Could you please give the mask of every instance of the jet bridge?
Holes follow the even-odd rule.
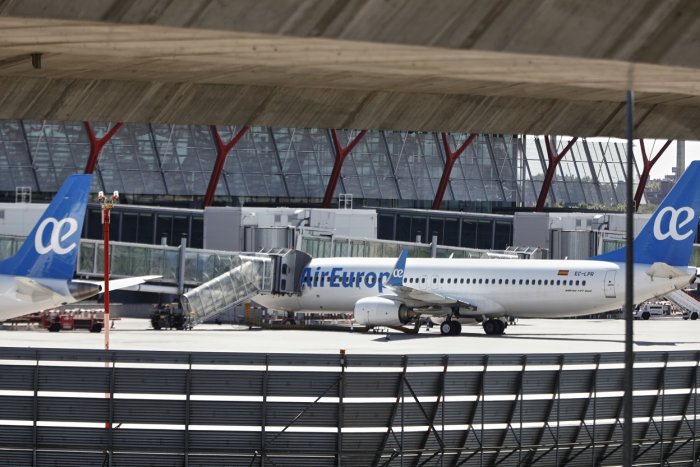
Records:
[[[272,249],[250,254],[239,255],[240,262],[238,266],[186,293],[181,297],[188,328],[199,324],[250,300],[261,292],[277,294],[301,294],[301,277],[304,269],[312,259],[309,255],[298,250]]]

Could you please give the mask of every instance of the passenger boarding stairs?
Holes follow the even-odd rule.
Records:
[[[301,278],[304,269],[310,261],[310,256],[299,250],[273,249],[257,253],[240,255],[240,264],[227,272],[189,291],[182,296],[182,303],[186,318],[186,326],[192,327],[233,309],[237,306],[247,302],[260,293],[300,294]]]
[[[700,318],[700,302],[690,295],[682,290],[675,290],[664,297],[673,302],[684,310],[683,315],[685,319],[689,318],[694,320]]]

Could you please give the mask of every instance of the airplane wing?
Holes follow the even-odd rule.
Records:
[[[132,277],[120,279],[113,279],[109,281],[109,285],[110,291],[118,290],[141,284],[147,281],[161,277],[163,277],[159,275],[151,275],[147,276]],[[78,282],[98,285],[100,288],[100,292],[104,291],[104,281],[75,280],[72,282]]]
[[[476,310],[476,305],[468,302],[461,298],[453,297],[436,293],[404,286],[386,286],[384,288],[392,292],[379,295],[385,298],[393,298],[397,299],[409,307],[416,308],[427,307],[437,305],[458,306],[474,310]]]
[[[477,310],[477,305],[465,297],[459,297],[446,295],[430,291],[422,290],[407,286],[403,282],[405,268],[405,264],[408,253],[408,249],[403,249],[384,287],[389,293],[379,295],[386,298],[397,299],[409,307],[414,308],[430,307],[438,305],[443,306],[457,306],[468,309],[473,311]]]

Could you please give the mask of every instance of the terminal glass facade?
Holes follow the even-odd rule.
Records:
[[[588,141],[579,139],[559,164],[548,198],[547,205],[551,207],[558,206],[562,207],[575,206],[585,207],[618,206],[624,204],[626,179],[627,153],[626,144],[609,139],[595,138]],[[524,153],[522,170],[527,174],[520,179],[525,181],[522,185],[523,190],[522,195],[525,207],[536,205],[548,163],[546,144],[543,136],[527,137],[523,146],[521,140],[517,141]],[[561,153],[569,140],[565,139],[555,139],[557,153]],[[635,170],[632,177],[635,189],[639,181],[639,172],[635,164]]]
[[[199,125],[129,124],[120,128],[102,151],[97,167],[93,190],[120,191],[125,202],[137,204],[166,204],[183,207],[201,207],[216,159],[217,152],[212,127]],[[320,129],[251,127],[228,155],[216,191],[215,204],[238,205],[318,204],[324,195],[336,158],[330,130]],[[432,205],[445,165],[446,156],[440,133],[384,131],[368,131],[346,158],[334,194],[352,194],[354,206],[426,208]],[[535,206],[548,162],[543,137],[515,135],[480,134],[455,163],[440,207],[451,210],[488,211]],[[6,176],[0,178],[0,191],[7,201],[18,187],[29,187],[39,198],[50,199],[67,175],[84,171],[90,150],[86,129],[82,122],[27,121],[0,121],[0,168]],[[559,165],[548,200],[548,206],[609,206],[621,204],[624,190],[626,159],[625,144],[613,141],[580,139]],[[338,130],[340,144],[345,147],[359,134],[358,130]],[[242,129],[237,126],[219,126],[218,130],[225,143]],[[448,143],[453,151],[470,136],[465,133],[448,134]],[[105,134],[113,124],[93,123],[98,138]],[[567,140],[561,137],[556,144],[560,151]]]

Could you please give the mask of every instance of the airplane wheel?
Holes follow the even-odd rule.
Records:
[[[444,321],[440,326],[440,331],[442,335],[450,335],[452,332],[453,327],[452,329],[451,321]]]
[[[695,312],[693,312],[690,317],[691,320],[697,320],[698,318],[698,314]]]
[[[451,328],[452,326],[451,334],[454,335],[459,335],[461,334],[462,326],[460,322],[458,321],[450,321],[452,325]]]
[[[495,333],[495,329],[496,330],[494,321],[491,319],[487,319],[489,320],[484,321],[483,326],[484,330],[487,335],[491,335]]]
[[[505,327],[505,323],[502,321],[498,319],[494,319],[493,322],[494,322],[495,330],[495,334],[500,335],[504,334]]]

